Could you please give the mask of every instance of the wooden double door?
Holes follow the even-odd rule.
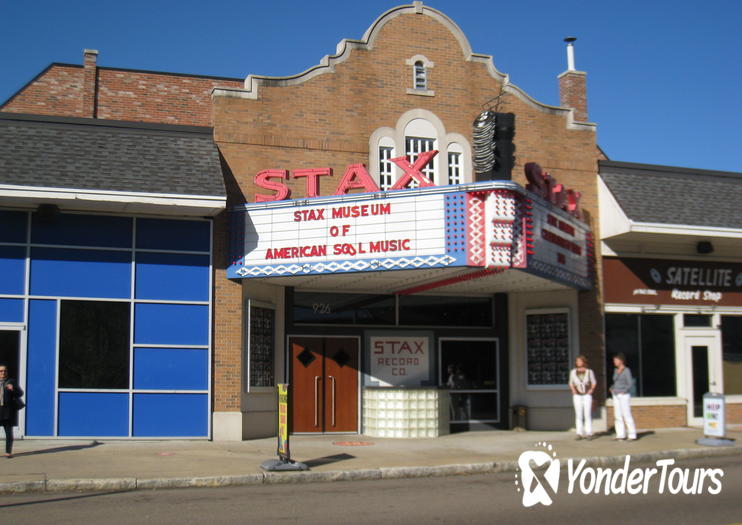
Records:
[[[290,357],[290,392],[289,399],[291,415],[291,432],[345,433],[358,431],[359,339],[352,337],[289,337]]]

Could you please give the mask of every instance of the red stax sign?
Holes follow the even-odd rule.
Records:
[[[421,171],[438,153],[436,150],[420,153],[412,165],[407,156],[389,159],[402,170],[403,174],[389,190],[407,189],[413,180],[421,187],[435,186],[433,182],[424,175]],[[253,178],[257,187],[276,192],[272,194],[255,193],[255,202],[279,201],[291,198],[291,189],[282,182],[288,180],[290,176],[288,170],[281,170],[274,169],[261,171]],[[347,167],[332,196],[348,194],[350,190],[359,189],[365,192],[378,192],[380,189],[363,164],[352,164]],[[332,168],[296,169],[291,173],[294,179],[306,179],[305,197],[320,197],[319,185],[320,177],[332,175]]]
[[[582,220],[582,214],[580,208],[580,203],[581,193],[571,189],[566,189],[563,185],[558,183],[549,173],[545,171],[536,163],[531,162],[526,164],[524,168],[526,177],[529,182],[526,186],[527,190],[532,192],[577,218]]]

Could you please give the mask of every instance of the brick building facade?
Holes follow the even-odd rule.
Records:
[[[561,108],[536,102],[496,69],[491,57],[476,53],[456,24],[443,13],[417,2],[382,13],[359,40],[343,40],[335,53],[301,74],[284,78],[249,76],[246,80],[121,69],[97,66],[97,51],[85,50],[83,65],[52,64],[3,105],[2,112],[119,121],[211,127],[220,156],[228,207],[239,210],[267,198],[269,208],[279,186],[284,184],[299,207],[307,205],[308,181],[317,181],[316,197],[331,197],[350,166],[364,164],[372,181],[384,192],[403,172],[389,162],[390,156],[405,156],[408,144],[427,140],[439,153],[428,175],[436,186],[458,186],[465,194],[479,178],[473,165],[477,147],[473,138],[473,122],[486,107],[500,115],[514,115],[514,162],[509,175],[513,183],[526,187],[525,164],[535,162],[565,187],[581,192],[582,219],[595,239],[601,238],[597,162],[606,159],[596,144],[595,125],[588,121],[585,73],[570,69],[558,76]],[[360,297],[372,294],[389,295],[399,304],[408,290],[428,287],[421,297],[491,297],[497,326],[461,329],[418,325],[388,330],[400,337],[422,337],[430,342],[431,362],[427,386],[446,386],[446,345],[455,340],[493,342],[497,350],[497,388],[483,389],[500,407],[492,425],[508,427],[510,406],[527,405],[530,428],[569,428],[573,424],[570,394],[563,384],[531,385],[527,335],[529,319],[550,315],[565,315],[569,326],[568,356],[586,355],[599,378],[597,428],[611,426],[610,408],[606,408],[601,245],[596,241],[587,264],[595,285],[577,288],[551,279],[509,271],[445,285],[438,274],[412,270],[384,282],[384,287],[362,284],[364,274],[358,274],[355,283],[336,275],[322,275],[311,283],[291,278],[236,279],[232,273],[235,265],[235,214],[224,211],[214,216],[211,364],[211,436],[215,439],[242,439],[273,434],[276,408],[273,389],[250,383],[256,360],[251,360],[251,311],[273,311],[271,382],[289,382],[294,367],[290,337],[349,336],[359,340],[359,432],[365,424],[368,406],[363,389],[377,384],[369,371],[368,346],[383,328],[296,322],[299,302],[314,293],[321,298],[340,291]],[[643,406],[636,415],[641,427],[684,425],[682,415]],[[255,179],[268,169],[288,172],[282,177]],[[352,205],[369,187],[346,191]],[[296,170],[331,169],[327,175],[296,174]],[[476,429],[478,418],[469,417],[465,423]],[[499,191],[497,184],[484,187],[491,192]]]

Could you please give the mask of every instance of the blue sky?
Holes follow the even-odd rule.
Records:
[[[735,0],[625,0],[619,1],[537,0],[432,0],[424,3],[445,13],[465,32],[475,52],[492,55],[497,69],[509,75],[512,82],[543,103],[558,105],[557,75],[566,69],[563,36],[576,35],[576,67],[588,73],[588,108],[591,121],[598,123],[598,142],[612,160],[742,172],[742,2]],[[83,48],[98,49],[101,66],[244,78],[248,74],[289,76],[316,64],[325,54],[332,54],[341,38],[358,39],[379,15],[400,3],[393,1],[346,2],[335,0],[309,2],[240,0],[232,2],[206,2],[202,0],[72,0],[64,1],[38,0],[34,2],[5,1],[0,10],[0,102],[8,98],[52,62],[81,64]]]

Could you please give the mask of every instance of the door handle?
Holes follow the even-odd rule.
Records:
[[[335,428],[335,386],[336,382],[334,376],[330,375],[329,378],[331,381],[331,426]]]
[[[319,376],[315,376],[314,385],[314,400],[315,404],[314,425],[319,427],[319,382],[322,378]]]

